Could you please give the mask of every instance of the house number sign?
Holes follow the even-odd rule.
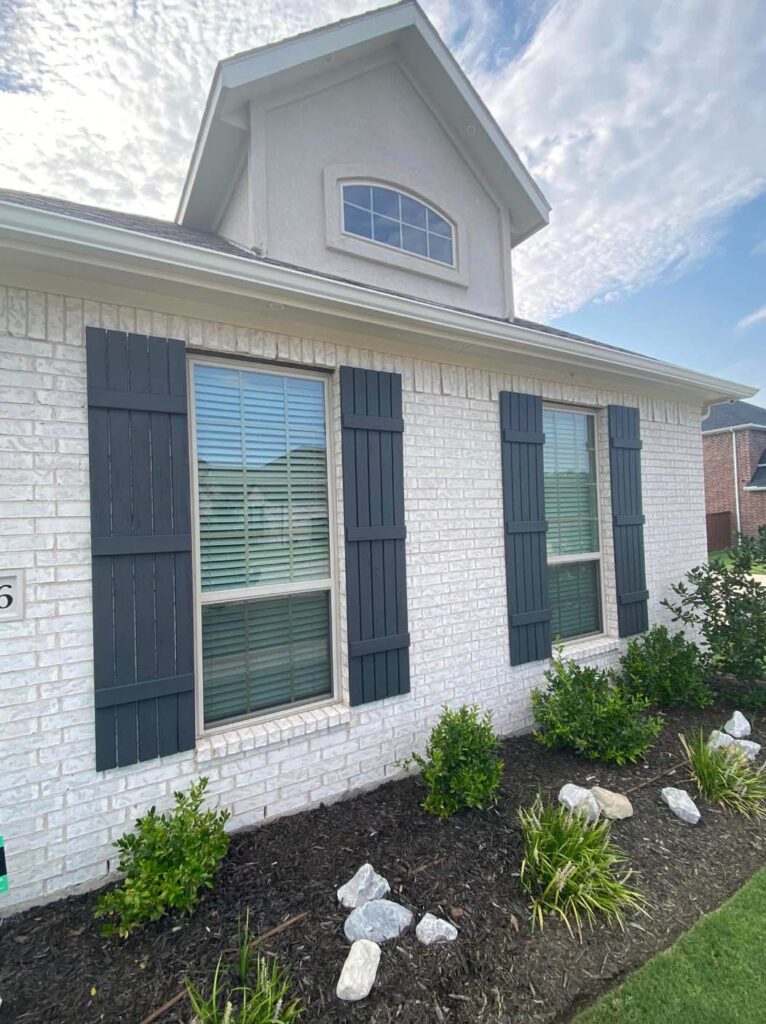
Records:
[[[21,619],[24,613],[24,580],[22,571],[0,572],[0,622]]]

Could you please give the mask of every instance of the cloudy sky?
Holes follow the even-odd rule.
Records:
[[[426,10],[541,185],[553,207],[551,226],[516,250],[515,279],[519,314],[765,388],[757,399],[766,405],[766,3],[762,0],[422,0]],[[172,218],[216,59],[372,7],[372,0],[83,0],[0,0],[0,185]]]

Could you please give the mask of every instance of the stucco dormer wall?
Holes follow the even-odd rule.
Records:
[[[281,92],[250,102],[251,131],[247,180],[236,187],[221,218],[219,231],[232,240],[257,248],[270,258],[381,288],[494,316],[512,316],[510,216],[494,198],[427,103],[393,50],[352,69],[316,76],[287,93]],[[399,189],[434,207],[454,224],[455,267],[448,266],[343,232],[341,189],[344,182],[363,181]]]

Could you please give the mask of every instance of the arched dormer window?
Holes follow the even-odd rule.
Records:
[[[454,227],[446,218],[424,202],[402,191],[380,185],[356,182],[342,184],[342,207],[343,231],[347,234],[362,238],[451,267],[455,267]]]

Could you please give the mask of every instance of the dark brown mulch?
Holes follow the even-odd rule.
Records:
[[[0,927],[0,1019],[21,1024],[137,1024],[179,991],[186,975],[204,984],[222,951],[233,946],[237,917],[249,907],[254,930],[260,934],[292,916],[308,910],[310,915],[264,944],[288,967],[307,1006],[305,1021],[326,1024],[474,1024],[564,1021],[617,978],[669,944],[701,914],[719,904],[766,861],[766,828],[699,801],[704,817],[695,829],[682,825],[658,800],[662,784],[682,784],[683,773],[634,793],[635,818],[615,824],[613,837],[629,856],[652,907],[651,918],[632,916],[624,932],[600,925],[577,943],[557,921],[533,932],[519,879],[520,836],[515,809],[531,800],[538,788],[553,796],[564,781],[603,785],[623,791],[680,760],[678,732],[718,726],[728,713],[722,708],[669,714],[666,729],[643,764],[615,770],[546,750],[528,736],[504,743],[506,769],[498,806],[488,814],[470,813],[443,824],[419,810],[424,788],[417,778],[391,783],[363,796],[235,835],[215,889],[183,926],[167,919],[124,942],[102,939],[92,916],[94,894],[72,898],[11,918]],[[333,989],[348,948],[334,891],[367,860],[390,880],[394,897],[419,914],[429,911],[452,918],[461,934],[453,945],[422,948],[412,934],[385,946],[376,986],[366,1002],[349,1006],[336,1000]],[[189,1020],[188,1007],[182,1002],[162,1019],[162,1024]]]

